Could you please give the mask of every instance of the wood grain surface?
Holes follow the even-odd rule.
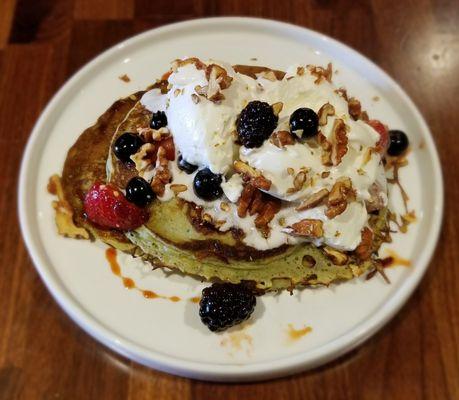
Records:
[[[459,399],[459,211],[459,132],[459,4],[457,0],[311,0],[307,1],[213,0],[0,0],[0,183],[0,219],[1,223],[0,262],[2,274],[0,281],[0,399],[237,399]],[[100,345],[72,323],[50,296],[34,269],[21,238],[16,213],[16,184],[22,152],[34,123],[49,99],[73,72],[107,47],[136,33],[170,22],[215,15],[238,15],[259,16],[291,22],[323,32],[345,42],[376,62],[393,76],[416,102],[431,128],[441,156],[446,188],[446,211],[441,239],[431,266],[417,291],[393,321],[360,348],[332,363],[318,369],[279,380],[250,384],[212,384],[184,379],[147,369],[117,355]]]

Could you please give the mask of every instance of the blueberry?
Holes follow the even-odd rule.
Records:
[[[183,171],[189,174],[193,173],[198,167],[198,166],[188,163],[182,156],[183,155],[179,155],[177,162],[178,168]]]
[[[256,298],[252,291],[242,284],[220,283],[215,283],[211,286],[203,289],[199,312],[202,322],[212,331],[222,331],[230,327],[240,323],[248,319],[255,309],[256,302]]]
[[[124,162],[131,162],[130,156],[136,153],[139,149],[144,143],[143,141],[137,134],[126,132],[117,138],[115,142],[113,147],[114,153],[118,159]]]
[[[133,177],[128,183],[126,187],[126,199],[140,207],[143,207],[151,203],[155,199],[155,194],[152,189],[149,183],[144,179],[140,177]]]
[[[314,136],[318,133],[318,126],[319,120],[317,115],[312,109],[308,108],[299,108],[292,113],[289,120],[291,132],[295,134],[298,138],[306,139],[310,138]]]
[[[222,179],[221,175],[215,174],[211,172],[209,168],[204,168],[197,172],[194,178],[193,187],[194,185],[194,191],[197,196],[202,199],[208,201],[216,200],[218,198],[224,193],[221,187]]]
[[[247,105],[240,114],[237,120],[236,126],[239,138],[241,142],[245,147],[250,148],[260,147],[267,138],[269,138],[276,126],[278,121],[278,117],[274,113],[272,106],[265,102],[257,101],[251,101]]]
[[[389,130],[389,142],[390,140],[389,146],[387,152],[390,156],[398,156],[405,152],[409,145],[409,141],[407,135],[403,131],[397,130]]]
[[[158,111],[153,113],[152,118],[150,123],[150,127],[153,129],[158,130],[163,127],[166,127],[168,122],[166,114],[162,111]]]

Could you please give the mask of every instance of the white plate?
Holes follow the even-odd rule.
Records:
[[[443,190],[440,166],[432,138],[423,119],[409,98],[391,78],[366,58],[335,40],[306,29],[273,21],[244,18],[213,18],[170,25],[144,33],[120,44],[97,57],[70,79],[52,100],[37,123],[28,143],[21,170],[19,193],[20,220],[24,237],[39,274],[59,304],[84,330],[112,349],[145,365],[179,375],[210,380],[239,381],[266,379],[292,373],[322,364],[350,350],[370,337],[398,311],[418,284],[425,271],[437,241],[442,217]],[[347,87],[349,93],[359,98],[371,116],[408,133],[414,151],[409,156],[409,167],[402,169],[402,177],[419,219],[405,235],[395,235],[391,248],[412,261],[414,266],[393,268],[387,271],[392,283],[388,286],[378,275],[369,281],[357,280],[328,288],[310,289],[277,295],[266,295],[260,299],[252,324],[220,334],[212,334],[199,322],[197,305],[187,300],[175,303],[162,299],[146,300],[138,292],[123,288],[121,280],[111,273],[101,244],[62,238],[56,234],[50,196],[46,191],[47,180],[53,173],[60,172],[68,149],[86,127],[90,125],[118,98],[144,88],[168,69],[169,61],[186,55],[220,59],[233,63],[258,64],[282,69],[295,62],[325,64],[332,60],[336,73],[334,81]],[[145,275],[140,264],[120,256],[124,274],[134,278],[139,287],[187,299],[199,294],[204,285],[194,279],[172,275],[167,277],[160,271]],[[313,331],[297,340],[292,341],[287,333],[289,323],[296,328],[311,326]],[[126,73],[132,78],[131,84],[124,83],[117,78]],[[397,193],[393,192],[392,201],[398,204]]]

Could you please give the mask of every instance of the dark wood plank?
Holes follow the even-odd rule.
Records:
[[[75,4],[74,13],[75,19],[105,20],[130,19],[134,14],[134,0],[100,0],[96,1],[90,0],[75,0]]]
[[[0,284],[0,399],[72,399],[76,398],[149,399],[277,399],[455,399],[459,398],[459,271],[459,215],[456,210],[459,199],[459,161],[457,146],[457,129],[459,122],[456,100],[459,96],[459,10],[456,0],[357,0],[350,3],[344,0],[266,0],[188,1],[106,0],[100,1],[78,0],[2,0],[0,4],[0,147],[0,219],[1,223],[0,264],[3,268]],[[440,152],[446,188],[446,213],[441,239],[429,271],[415,294],[392,322],[360,348],[328,365],[312,371],[269,382],[248,384],[214,384],[187,380],[147,369],[117,355],[101,346],[73,324],[52,299],[34,271],[21,239],[15,210],[17,173],[22,152],[33,123],[51,96],[71,73],[109,46],[138,32],[174,21],[211,15],[240,15],[259,16],[293,22],[331,35],[355,48],[378,63],[400,82],[420,108],[431,128]]]

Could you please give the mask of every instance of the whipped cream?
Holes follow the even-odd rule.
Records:
[[[230,65],[210,60],[207,65],[211,63],[222,66],[232,80],[229,87],[221,90],[224,98],[216,102],[197,95],[197,89],[210,84],[204,69],[200,69],[192,63],[178,67],[169,77],[169,89],[167,94],[163,94],[156,88],[144,94],[140,102],[153,113],[159,110],[166,112],[169,129],[173,137],[177,152],[187,161],[202,168],[207,167],[213,172],[223,175],[222,187],[224,194],[221,199],[210,202],[204,201],[197,197],[193,190],[193,180],[195,173],[189,175],[178,169],[175,162],[168,163],[173,178],[161,200],[166,201],[175,195],[170,189],[170,184],[184,184],[189,189],[176,195],[181,198],[199,205],[219,224],[221,232],[236,227],[245,231],[244,243],[262,251],[285,244],[294,244],[309,240],[303,237],[292,236],[284,228],[306,218],[323,220],[323,237],[312,240],[316,245],[325,244],[341,250],[354,250],[361,241],[361,231],[368,223],[368,215],[365,204],[372,196],[376,184],[385,205],[387,203],[385,174],[380,154],[372,150],[379,139],[379,134],[371,127],[362,121],[354,121],[349,114],[347,101],[336,92],[336,87],[326,80],[316,83],[317,78],[306,67],[303,74],[297,74],[299,65],[290,66],[282,80],[272,80],[261,74],[255,79],[236,72]],[[335,115],[328,117],[326,125],[320,127],[321,133],[330,141],[335,118],[343,119],[347,127],[347,152],[337,166],[324,166],[321,160],[322,150],[315,140],[300,142],[280,148],[267,139],[261,147],[249,149],[235,144],[236,119],[246,104],[254,99],[271,103],[283,102],[276,130],[289,130],[289,117],[297,108],[308,107],[317,112],[327,102],[335,108]],[[237,214],[237,203],[243,188],[242,177],[233,171],[233,164],[238,158],[262,173],[272,183],[268,193],[282,200],[282,208],[269,224],[271,234],[266,238],[256,229],[253,215],[240,218]],[[302,211],[294,210],[300,202],[322,189],[330,190],[338,179],[343,177],[350,177],[356,196],[343,213],[330,220],[325,214],[326,209],[323,205]],[[307,171],[307,182],[300,190],[292,191],[295,176],[300,170]]]

